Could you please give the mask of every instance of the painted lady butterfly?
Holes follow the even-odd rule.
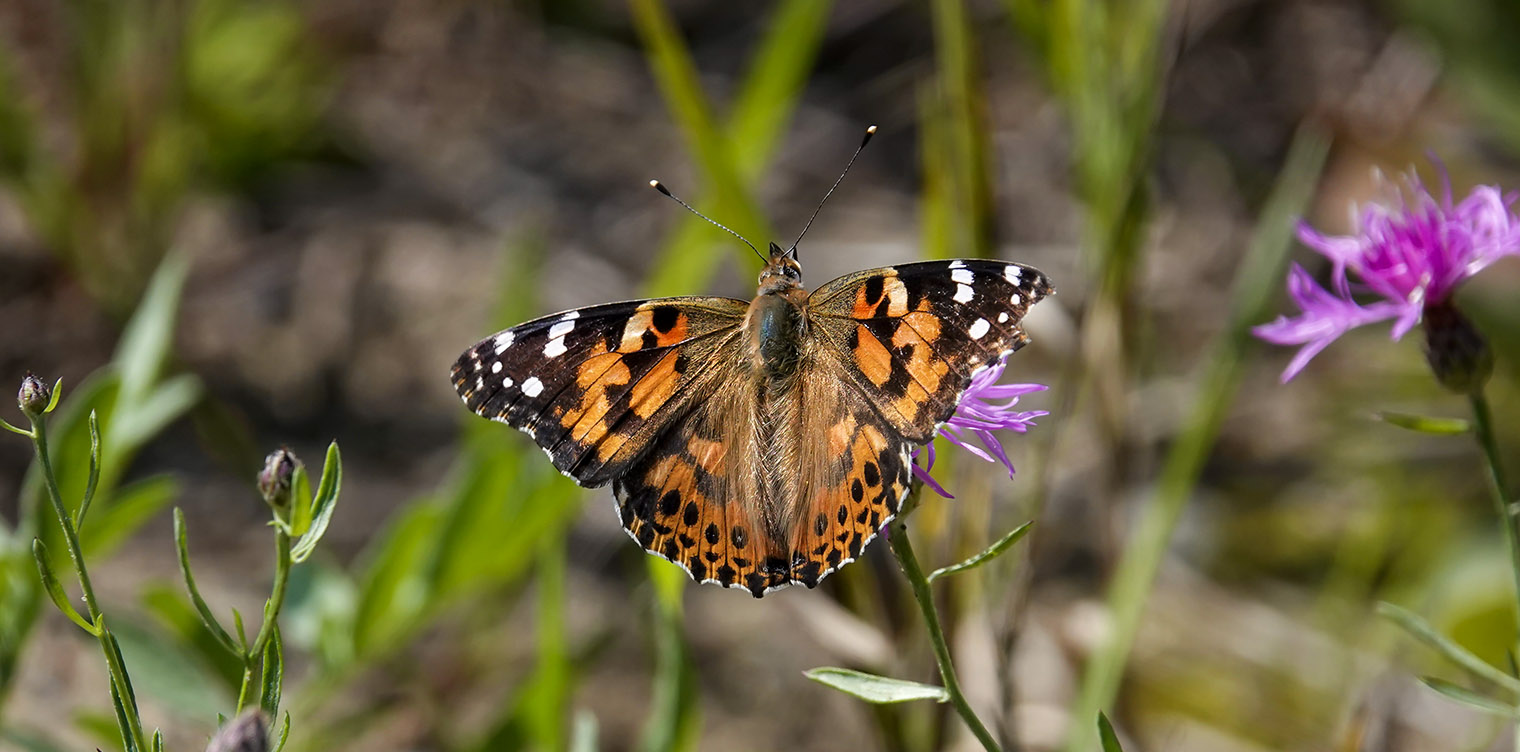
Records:
[[[1028,341],[1019,324],[1029,307],[1054,291],[1046,275],[1029,266],[986,260],[931,261],[863,271],[835,279],[810,294],[802,286],[796,243],[785,251],[773,243],[753,301],[714,297],[678,297],[604,304],[546,316],[500,332],[465,351],[452,368],[452,381],[469,410],[528,432],[560,471],[587,488],[612,483],[621,524],[642,547],[681,566],[696,580],[747,589],[756,597],[792,583],[815,587],[828,574],[855,559],[896,512],[909,491],[911,452],[932,439],[978,371],[998,362]]]

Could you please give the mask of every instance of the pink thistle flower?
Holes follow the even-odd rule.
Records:
[[[1520,221],[1512,211],[1517,196],[1504,196],[1496,186],[1478,186],[1461,203],[1453,204],[1449,180],[1442,170],[1443,196],[1437,201],[1413,175],[1407,181],[1407,194],[1396,209],[1372,203],[1363,208],[1355,235],[1326,237],[1301,221],[1296,231],[1301,242],[1332,261],[1331,291],[1321,286],[1300,266],[1294,263],[1288,275],[1288,293],[1302,313],[1293,317],[1282,316],[1251,331],[1258,337],[1273,344],[1302,346],[1280,377],[1284,383],[1296,376],[1314,356],[1350,329],[1390,319],[1394,320],[1391,337],[1397,341],[1423,320],[1428,309],[1445,306],[1459,284],[1504,256],[1520,254]],[[1377,298],[1362,304],[1352,298],[1353,292]]]
[[[988,462],[1001,463],[1013,477],[1014,468],[993,430],[1004,429],[1026,434],[1036,418],[1048,415],[1048,411],[1021,411],[1015,409],[1022,395],[1047,390],[1047,386],[1039,384],[997,384],[1006,366],[1006,358],[975,375],[970,385],[961,397],[951,418],[939,428],[938,435],[952,444]],[[914,454],[915,459],[924,454],[924,465],[913,464],[913,472],[916,477],[942,497],[954,498],[929,474],[935,461],[934,443],[932,442]],[[969,442],[974,437],[981,446]]]

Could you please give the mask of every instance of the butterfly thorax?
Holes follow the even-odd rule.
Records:
[[[745,321],[745,326],[753,371],[775,387],[788,380],[796,371],[805,335],[806,319],[804,312],[808,294],[801,284],[800,266],[792,256],[772,243],[770,261],[760,275],[757,297],[751,302]]]

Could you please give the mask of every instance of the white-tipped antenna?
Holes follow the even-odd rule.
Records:
[[[818,205],[801,232],[788,250],[788,252],[794,259],[798,258],[797,253],[797,245],[815,220],[824,204],[843,180],[856,158],[870,140],[877,130],[877,126],[873,124],[868,127],[862,140],[843,170]]]
[[[673,200],[692,213],[737,238],[752,249],[761,260],[768,263],[768,259],[762,254],[758,250],[752,243],[736,232],[728,227],[706,216],[673,194],[658,179],[650,179],[649,185],[667,197]]]

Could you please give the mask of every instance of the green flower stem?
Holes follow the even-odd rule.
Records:
[[[888,536],[891,550],[909,582],[929,633],[939,671],[950,702],[985,749],[991,752],[1000,752],[1000,747],[987,728],[972,709],[963,694],[956,675],[949,648],[938,617],[929,583],[916,557],[903,521],[904,515],[900,515],[890,523]]]
[[[1516,606],[1520,609],[1520,533],[1517,529],[1517,518],[1507,495],[1509,488],[1500,459],[1497,441],[1494,433],[1490,409],[1484,392],[1480,388],[1469,395],[1474,417],[1473,432],[1483,452],[1489,472],[1490,489],[1496,511],[1499,515],[1509,554],[1516,591]]]
[[[256,638],[243,655],[244,670],[238,697],[237,712],[242,712],[249,697],[249,692],[253,688],[255,676],[254,670],[275,630],[275,626],[286,595],[289,571],[292,565],[291,548],[291,539],[283,520],[277,518],[275,526],[276,534],[276,571],[272,592],[263,612],[263,620]]]
[[[94,633],[103,651],[111,681],[122,701],[128,726],[129,740],[139,751],[148,749],[139,714],[133,699],[125,667],[118,659],[118,655],[111,645],[109,632],[105,628],[104,619],[86,567],[78,534],[70,515],[66,512],[50,461],[47,444],[45,419],[40,416],[32,420],[31,436],[51,503],[67,544],[72,562],[79,581],[91,624],[95,627]]]

